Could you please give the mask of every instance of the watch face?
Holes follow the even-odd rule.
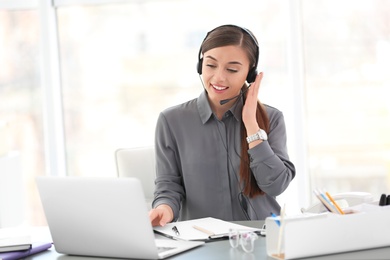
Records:
[[[260,137],[260,139],[265,140],[269,139],[268,138],[267,134],[264,130],[260,129],[259,133]]]
[[[252,135],[247,137],[246,139],[248,143],[248,144],[254,141],[259,140],[268,140],[268,138],[267,134],[264,130],[260,129],[259,131]]]

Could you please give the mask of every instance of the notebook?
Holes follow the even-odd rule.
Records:
[[[32,243],[30,248],[26,250],[15,251],[3,252],[0,253],[0,259],[3,260],[13,260],[24,259],[29,256],[42,252],[49,249],[52,245],[51,243],[43,242],[34,242],[36,243]]]
[[[59,253],[70,255],[76,255],[106,257],[146,259],[162,259],[177,254],[204,244],[203,242],[181,241],[166,239],[156,239],[150,222],[142,188],[140,181],[134,178],[78,177],[37,177],[36,180],[43,207],[55,249]]]

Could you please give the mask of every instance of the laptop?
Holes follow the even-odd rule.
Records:
[[[55,249],[59,253],[70,255],[90,256],[120,258],[153,259],[162,259],[191,249],[204,244],[203,242],[183,241],[168,239],[156,239],[150,222],[142,188],[140,181],[135,178],[79,177],[37,177],[36,180],[43,207]]]

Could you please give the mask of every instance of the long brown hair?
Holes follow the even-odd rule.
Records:
[[[240,182],[244,184],[243,194],[251,198],[252,198],[258,195],[263,195],[264,193],[259,187],[250,168],[250,161],[248,151],[249,147],[247,141],[246,142],[247,132],[245,126],[243,122],[241,122],[241,146],[240,173]],[[259,100],[257,104],[256,115],[256,119],[259,127],[268,133],[269,131],[269,120],[264,106]]]
[[[250,69],[257,65],[258,55],[258,46],[257,41],[253,34],[249,30],[233,25],[225,25],[218,27],[208,33],[201,46],[200,53],[204,53],[214,48],[232,45],[237,46],[241,46],[246,53],[250,62]],[[240,181],[244,188],[242,189],[243,194],[251,198],[265,193],[259,188],[250,167],[250,163],[248,151],[249,147],[246,140],[247,132],[244,123],[241,121],[241,144],[240,169],[239,171]],[[264,130],[268,133],[269,131],[269,120],[264,106],[258,101],[256,112],[256,119],[260,128]],[[247,88],[245,83],[242,89]],[[244,94],[244,103],[246,98]]]

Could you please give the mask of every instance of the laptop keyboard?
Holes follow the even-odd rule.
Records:
[[[175,247],[157,247],[158,254],[159,253],[160,253],[170,250],[175,249]]]

